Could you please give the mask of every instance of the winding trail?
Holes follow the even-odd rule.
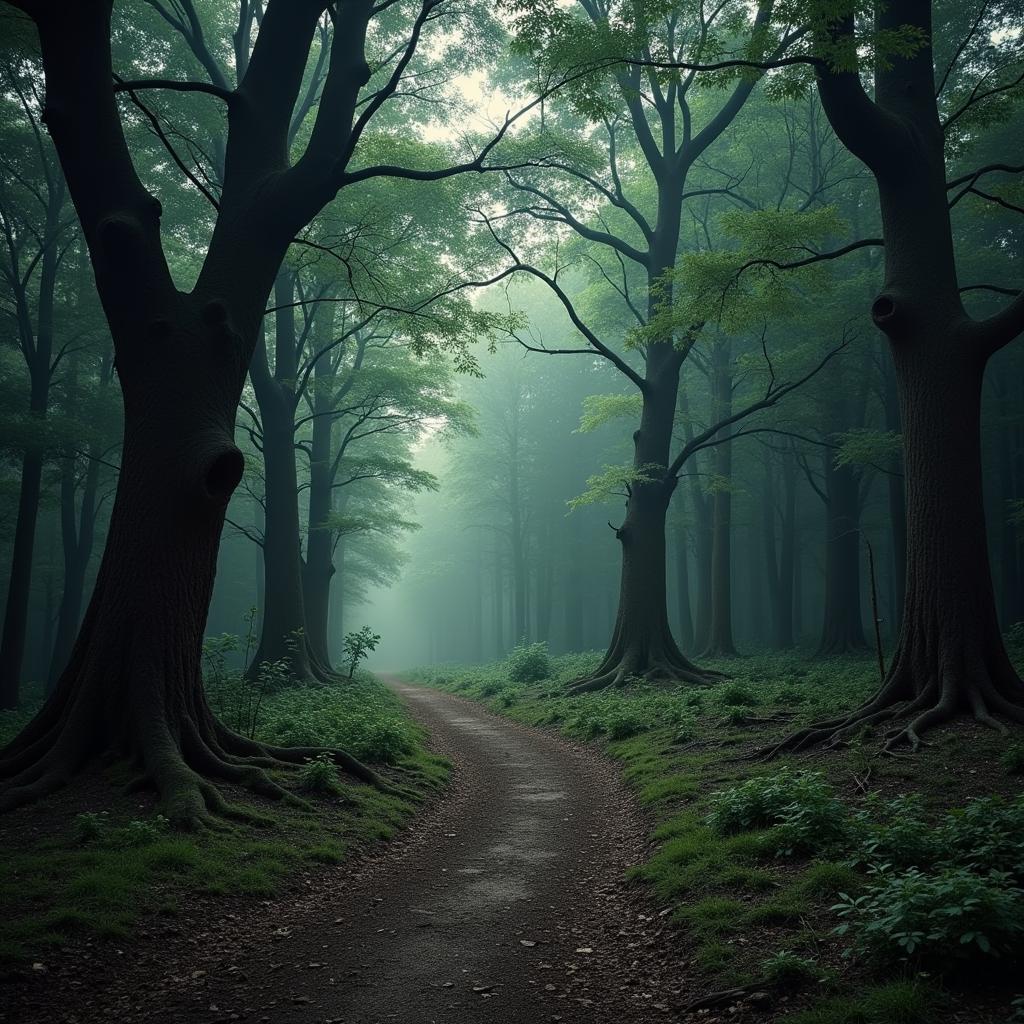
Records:
[[[519,726],[461,698],[383,677],[430,731],[432,747],[455,762],[452,790],[388,853],[355,872],[340,868],[287,902],[269,901],[235,924],[235,943],[200,941],[188,955],[171,950],[142,988],[117,983],[73,1015],[49,1020],[254,1021],[263,1024],[468,1024],[539,1024],[550,1021],[628,1024],[670,1019],[686,995],[670,985],[684,972],[641,888],[624,883],[624,871],[643,857],[647,826],[612,765],[593,752],[540,730]]]

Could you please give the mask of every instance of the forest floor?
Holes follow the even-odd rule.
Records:
[[[284,1024],[333,1021],[341,1024],[583,1021],[641,1023],[671,1018],[688,996],[680,987],[679,966],[665,942],[665,925],[642,888],[626,884],[625,873],[647,856],[644,818],[614,765],[589,747],[511,722],[462,698],[395,683],[419,722],[429,730],[431,748],[454,762],[453,785],[402,836],[369,859],[303,874],[301,885],[271,899],[219,902],[201,899],[173,918],[146,918],[126,942],[86,944],[87,960],[60,954],[36,970],[14,974],[0,990],[0,1019],[20,1024],[115,1021],[258,1021]]]
[[[525,648],[494,665],[434,668],[408,674],[410,679],[473,699],[513,720],[588,743],[616,761],[644,814],[649,856],[628,875],[655,902],[655,918],[666,925],[657,946],[674,964],[675,997],[670,1018],[698,1022],[752,1020],[799,1024],[1019,1024],[1024,1018],[1020,930],[1024,865],[1024,729],[1014,726],[1006,737],[964,719],[936,730],[916,756],[884,756],[879,736],[865,733],[840,748],[765,761],[752,755],[802,725],[854,707],[877,687],[877,665],[869,658],[811,659],[804,654],[756,656],[715,662],[731,679],[707,688],[642,685],[571,697],[564,687],[596,664],[600,654],[555,657],[535,683],[512,680],[544,652]],[[695,1001],[733,991],[697,1010]],[[902,940],[916,932],[910,957]],[[854,905],[844,917],[839,904]]]
[[[1007,857],[1020,868],[1024,751],[1019,733],[1006,739],[965,722],[936,732],[931,746],[911,759],[882,758],[872,736],[840,750],[763,763],[743,756],[803,721],[855,703],[873,686],[870,659],[808,660],[802,656],[747,658],[728,663],[733,680],[703,689],[638,687],[567,698],[563,685],[594,660],[582,654],[553,660],[548,676],[533,683],[511,683],[512,662],[421,672],[333,697],[333,689],[283,698],[260,727],[278,739],[329,726],[401,763],[427,799],[421,809],[351,785],[338,800],[322,796],[315,811],[277,810],[274,828],[192,837],[150,833],[154,808],[135,797],[111,802],[110,778],[96,776],[43,804],[0,819],[6,870],[0,880],[1,1021],[5,1024],[90,1024],[102,1022],[252,1021],[258,1024],[543,1024],[549,1022],[804,1024],[1007,1024],[1021,986],[1018,962],[964,961],[968,972],[850,957],[850,936],[836,935],[835,901],[870,893],[874,876],[862,851],[937,859],[925,897],[941,918],[962,896],[950,890],[950,849],[970,846],[972,879]],[[709,825],[711,809],[750,813],[743,801],[779,798],[797,810],[780,826],[757,820],[723,832]],[[98,840],[69,837],[68,822],[91,822],[108,807]],[[972,817],[953,810],[995,796]],[[400,714],[396,693],[425,733]],[[439,794],[447,760],[453,767],[450,785]]]

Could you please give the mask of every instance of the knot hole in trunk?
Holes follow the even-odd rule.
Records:
[[[209,462],[203,475],[203,486],[207,497],[213,502],[225,505],[241,480],[244,468],[244,457],[239,449],[233,446],[220,452]]]
[[[892,326],[897,314],[897,304],[895,298],[891,295],[883,293],[874,300],[871,307],[871,314],[874,324],[881,329]]]

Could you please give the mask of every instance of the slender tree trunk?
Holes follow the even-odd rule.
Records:
[[[48,690],[52,690],[67,664],[79,626],[85,589],[85,580],[94,545],[97,492],[100,470],[99,454],[92,450],[86,468],[79,507],[76,511],[76,468],[74,454],[67,453],[62,464],[61,487],[61,525],[64,561],[64,582],[53,649],[48,675]]]
[[[19,499],[2,634],[0,638],[0,709],[13,709],[18,703],[27,631],[35,535],[45,454],[40,442],[31,444],[23,455]],[[50,186],[39,282],[36,325],[33,329],[24,295],[18,297],[18,321],[22,344],[28,354],[30,383],[29,416],[41,420],[47,416],[52,369],[51,364],[54,334],[54,299],[59,258],[58,245],[58,224],[64,201],[64,189]]]
[[[623,684],[633,677],[666,678],[702,684],[710,678],[683,656],[672,635],[667,612],[666,559],[666,514],[676,481],[650,473],[650,467],[667,466],[678,391],[679,355],[672,345],[651,345],[647,353],[648,373],[640,426],[634,436],[634,466],[644,468],[644,477],[631,484],[624,522],[616,531],[623,552],[617,615],[612,640],[602,662],[592,675],[575,683],[570,692],[583,692]]]
[[[504,574],[501,553],[496,545],[494,555],[493,621],[494,639],[494,648],[496,660],[504,657],[506,652],[505,631],[504,584]]]
[[[732,448],[730,440],[724,440],[714,447],[714,463],[716,480],[713,498],[711,570],[711,619],[708,643],[704,650],[704,657],[731,657],[736,655],[732,626],[732,501]],[[713,359],[713,390],[714,418],[721,421],[732,413],[731,347],[728,341],[721,341],[715,347]]]
[[[694,630],[690,597],[689,558],[686,529],[681,524],[676,532],[675,554],[677,601],[680,643],[683,651],[692,651],[694,647]]]
[[[0,709],[14,709],[18,704],[27,629],[35,535],[41,488],[43,453],[39,447],[33,446],[26,451],[22,459],[18,510],[17,514],[0,653]]]
[[[265,487],[265,519],[263,553],[265,570],[264,611],[259,643],[247,672],[254,676],[265,662],[284,662],[290,675],[301,681],[329,677],[328,669],[318,663],[310,648],[305,610],[295,440],[296,333],[294,315],[294,273],[286,269],[278,275],[274,290],[276,313],[275,365],[272,375],[267,363],[265,343],[258,345],[249,371],[260,409]]]
[[[820,657],[859,652],[867,650],[861,606],[861,555],[859,475],[851,466],[836,466],[833,454],[827,450],[824,457],[826,502],[825,506],[825,592],[822,634],[817,653]]]
[[[1001,499],[998,509],[1001,553],[1000,596],[1001,623],[1004,630],[1024,619],[1024,598],[1020,562],[1020,536],[1013,504],[1019,497],[1015,467],[1013,412],[1009,397],[1009,387],[1003,382],[997,382],[997,399],[1000,413],[997,433],[1000,495]]]
[[[326,359],[322,358],[316,363],[309,468],[310,479],[306,542],[306,557],[303,569],[303,592],[307,635],[310,651],[318,664],[329,671],[331,664],[328,639],[331,581],[335,573],[334,558],[335,531],[329,525],[333,502],[333,482],[331,473],[333,420],[327,407],[330,397],[327,385],[329,366]]]
[[[779,557],[778,617],[777,621],[776,642],[779,649],[788,649],[794,646],[795,630],[794,614],[796,562],[796,497],[797,475],[795,461],[790,452],[783,456],[782,476],[783,480],[784,500]]]
[[[694,495],[693,505],[697,522],[695,533],[695,545],[697,585],[697,598],[694,637],[694,648],[701,651],[709,647],[711,636],[712,599],[712,553],[713,549],[712,500],[703,494]],[[691,484],[691,491],[698,492],[700,487],[695,474]]]

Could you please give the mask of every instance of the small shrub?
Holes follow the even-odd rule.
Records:
[[[982,876],[964,868],[947,868],[933,874],[912,868],[897,873],[885,868],[872,871],[873,879],[860,897],[845,896],[832,908],[844,920],[834,931],[853,937],[853,949],[886,966],[911,959],[919,963],[940,965],[1019,952],[1024,942],[1024,891],[1016,887],[1007,873],[994,871]]]
[[[850,820],[841,802],[819,772],[797,771],[784,768],[772,776],[755,778],[711,796],[711,810],[706,820],[713,830],[723,835],[769,827],[773,828],[772,841],[780,855],[814,852],[825,849],[846,837],[850,829]]]
[[[508,656],[508,677],[512,682],[521,683],[537,682],[550,677],[552,667],[547,645],[544,641],[531,644],[523,640],[515,646]]]
[[[1008,748],[1002,755],[1000,759],[1000,763],[1003,769],[1007,774],[1014,775],[1024,775],[1024,743],[1017,743]]]
[[[151,820],[146,821],[135,819],[130,821],[116,832],[116,841],[118,845],[129,847],[138,847],[148,845],[160,839],[168,832],[170,825],[168,818],[158,814]]]
[[[76,842],[83,844],[96,841],[104,836],[108,824],[109,814],[105,811],[99,812],[84,812],[76,815],[73,821],[73,834]]]
[[[609,740],[620,740],[628,738],[644,731],[648,727],[640,715],[631,712],[627,709],[623,709],[610,715],[605,725]]]
[[[345,659],[348,664],[348,678],[352,679],[354,673],[360,662],[375,650],[381,639],[380,635],[373,632],[369,626],[363,626],[358,630],[345,635],[343,641],[343,649],[345,653]]]
[[[936,842],[945,862],[970,867],[977,872],[1001,871],[1010,873],[1018,883],[1024,882],[1024,796],[1009,803],[998,796],[973,799],[962,809],[953,810],[936,832]]]
[[[933,824],[927,821],[922,800],[919,794],[908,794],[889,800],[869,799],[866,809],[857,813],[855,827],[859,835],[859,846],[850,861],[855,864],[876,865],[886,864],[898,868],[918,867],[925,868],[932,866],[941,856],[941,850]]]
[[[313,758],[308,759],[299,774],[300,787],[304,792],[336,795],[340,793],[341,789],[338,777],[337,769],[330,755],[325,752]]]
[[[774,986],[784,989],[795,989],[811,981],[817,980],[821,973],[815,960],[801,956],[791,951],[781,950],[764,960],[762,964],[762,972],[765,979]]]
[[[750,708],[758,705],[759,701],[749,690],[737,683],[732,683],[725,686],[718,691],[718,698],[720,703],[728,707],[743,707]]]

